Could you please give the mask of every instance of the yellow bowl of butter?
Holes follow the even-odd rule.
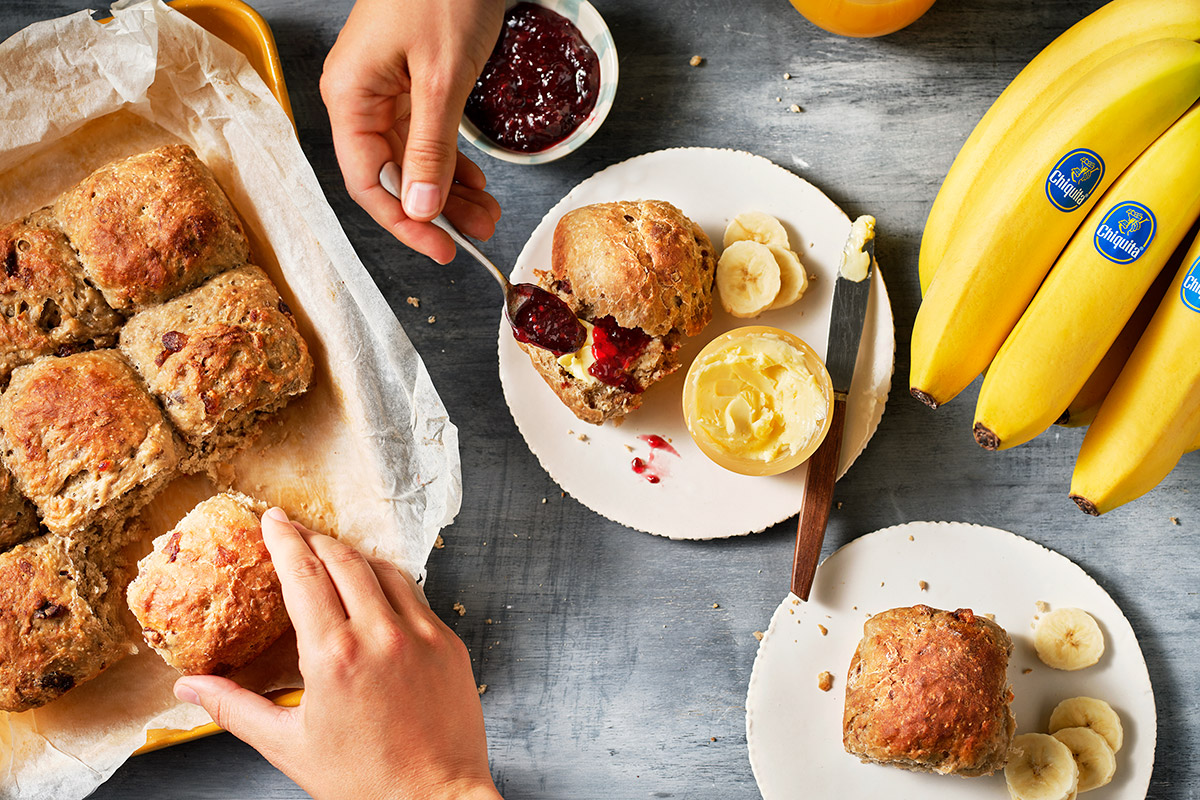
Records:
[[[776,475],[794,468],[810,458],[829,430],[833,393],[830,378],[820,357],[805,341],[787,331],[767,326],[747,326],[722,334],[709,343],[693,361],[687,373],[683,395],[683,409],[689,433],[702,452],[715,463],[737,473],[754,476]]]

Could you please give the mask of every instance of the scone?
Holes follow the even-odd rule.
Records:
[[[136,373],[115,350],[97,350],[61,358],[49,356],[17,369],[0,401],[0,454],[22,493],[36,505],[44,525],[53,533],[68,535],[94,528],[102,533],[112,532],[139,510],[176,474],[182,448],[155,401],[144,389]]]
[[[170,531],[154,540],[154,551],[138,563],[138,575],[128,588],[128,604],[140,624],[146,641],[173,667],[185,674],[231,674],[257,657],[290,626],[276,572],[263,542],[259,515],[266,506],[237,493],[224,493],[201,502]]]
[[[1005,674],[1013,645],[1007,633],[997,624],[966,609],[950,612],[921,606],[892,609],[872,616],[864,625],[864,635],[852,659],[848,672],[843,725],[844,748],[862,760],[919,771],[966,776],[987,775],[1003,767],[1016,724],[1010,708],[1012,693]]]
[[[10,473],[0,464],[0,551],[5,550],[25,540],[37,535],[39,529],[36,511],[30,503],[20,494]]]
[[[51,208],[79,257],[87,276],[113,308],[126,313],[170,299],[215,274],[248,261],[249,249],[242,223],[207,166],[186,145],[170,145],[102,167],[60,197]]]
[[[186,471],[202,470],[214,455],[226,457],[255,435],[266,415],[308,389],[314,362],[290,312],[266,274],[258,267],[248,266],[219,275],[200,287],[164,304],[136,314],[121,331],[120,348],[138,370],[190,448]]]
[[[111,346],[122,319],[104,300],[99,291],[86,282],[77,258],[64,235],[54,227],[48,213],[43,210],[23,220],[0,227],[0,258],[3,262],[3,272],[0,276],[0,385],[6,382],[14,368],[47,354],[67,355],[77,349],[88,349],[92,345]]]
[[[668,202],[652,201],[600,203],[568,212],[559,221],[554,232],[551,270],[536,274],[539,284],[559,296],[588,327],[588,339],[579,352],[562,356],[526,343],[519,343],[549,386],[581,420],[597,424],[639,408],[644,389],[679,368],[678,350],[684,337],[697,335],[711,319],[716,254],[705,232]]]
[[[116,575],[107,577],[84,560],[73,557],[69,543],[64,537],[46,534],[0,554],[0,710],[14,712],[36,708],[91,679],[129,652],[123,597],[125,585]]]

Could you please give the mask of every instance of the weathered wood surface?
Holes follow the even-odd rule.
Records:
[[[429,598],[470,647],[484,694],[494,776],[507,798],[756,797],[746,751],[743,703],[760,630],[788,589],[795,519],[748,538],[702,543],[672,542],[622,528],[563,496],[527,450],[503,402],[496,367],[496,291],[490,277],[464,258],[444,268],[408,252],[371,223],[343,192],[317,87],[321,64],[351,4],[347,1],[257,0],[277,37],[303,146],[347,232],[422,355],[461,433],[465,496],[461,514],[429,561]],[[808,24],[783,0],[641,2],[597,0],[621,53],[621,85],[613,112],[595,139],[575,155],[547,167],[523,168],[480,157],[505,216],[487,250],[499,263],[511,263],[540,217],[575,183],[607,165],[656,148],[693,145],[740,148],[766,156],[817,184],[851,215],[869,212],[880,218],[879,259],[891,290],[897,321],[899,377],[907,375],[907,343],[919,297],[915,263],[921,227],[941,178],[971,127],[1010,78],[1054,36],[1101,4],[1101,0],[943,0],[911,28],[882,40],[854,41],[827,35]],[[824,553],[868,531],[913,520],[959,520],[992,525],[1028,536],[1074,559],[1116,598],[1139,636],[1154,684],[1159,714],[1157,763],[1149,796],[1181,800],[1200,796],[1200,637],[1200,554],[1194,539],[1200,506],[1191,488],[1200,476],[1200,459],[1190,456],[1152,496],[1100,519],[1084,518],[1065,497],[1080,432],[1056,431],[1010,453],[984,453],[970,438],[973,388],[964,400],[932,413],[896,390],[873,443],[838,487]],[[101,798],[291,798],[304,793],[235,738],[225,735],[134,759],[94,796]],[[78,0],[0,1],[0,39],[35,20],[78,10]],[[706,57],[702,68],[687,65],[693,53]]]

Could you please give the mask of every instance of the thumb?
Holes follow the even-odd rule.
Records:
[[[269,751],[276,751],[282,734],[282,726],[289,717],[289,710],[275,705],[272,701],[240,686],[232,680],[210,675],[183,677],[176,681],[173,692],[179,700],[204,707],[216,724],[261,752],[270,759]]]
[[[416,83],[411,92],[411,112],[401,171],[403,182],[401,199],[406,215],[415,220],[428,221],[441,212],[452,182],[457,156],[457,126],[463,111],[469,87],[458,96],[458,92]]]

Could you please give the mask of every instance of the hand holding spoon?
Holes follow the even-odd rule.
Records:
[[[447,233],[458,246],[462,248],[489,271],[501,286],[505,296],[505,315],[516,339],[561,355],[577,351],[583,346],[587,336],[587,331],[564,301],[541,287],[528,283],[511,284],[499,269],[443,215],[439,215],[430,221]],[[393,162],[387,162],[382,169],[379,178],[383,188],[400,200],[400,167]]]

